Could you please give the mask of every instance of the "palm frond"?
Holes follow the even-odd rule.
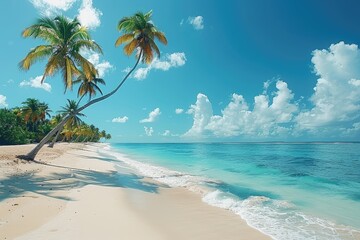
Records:
[[[91,40],[77,40],[72,46],[72,50],[76,52],[78,52],[83,48],[84,48],[97,52],[101,54],[103,53],[101,47],[95,42]]]
[[[134,51],[138,45],[138,41],[135,39],[133,39],[129,44],[125,45],[124,50],[125,54],[128,56],[130,56]]]
[[[33,63],[46,57],[47,57],[52,54],[53,50],[53,46],[49,45],[40,45],[31,50],[26,56],[19,64],[19,67],[22,69],[27,70],[31,67]]]
[[[134,39],[134,35],[130,33],[131,34],[125,34],[121,36],[116,40],[115,45],[116,47],[122,44],[122,43],[126,43],[129,42]]]
[[[167,43],[168,43],[166,38],[164,34],[164,33],[157,31],[156,32],[155,30],[154,35],[159,41],[165,45],[167,45]]]
[[[155,42],[151,39],[149,39],[149,43],[152,49],[154,49],[158,57],[160,58],[160,51]]]

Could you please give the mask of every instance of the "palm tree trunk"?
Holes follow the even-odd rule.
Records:
[[[62,127],[63,127],[66,122],[70,116],[69,115],[66,117],[52,130],[37,144],[34,149],[30,151],[27,155],[19,156],[18,157],[23,159],[30,160],[34,160],[37,154],[44,145],[45,143],[49,141],[52,136]],[[111,92],[101,97],[94,99],[78,109],[75,114],[80,112],[90,106],[96,103],[106,99],[114,94],[120,88],[135,69],[137,66],[139,62],[142,57],[143,51],[141,50],[137,60],[134,66],[127,74],[117,87]]]
[[[74,141],[74,142],[78,142],[78,141],[81,136],[82,135],[78,135]]]
[[[57,140],[63,128],[63,127],[59,129],[56,134],[55,139],[54,137],[51,143],[50,143],[48,147],[53,148],[53,147]]]
[[[22,159],[29,160],[34,160],[35,157],[40,150],[51,138],[54,134],[62,128],[70,116],[71,115],[67,115],[61,122],[44,137],[35,147],[35,148],[30,151],[27,155],[24,155],[16,156]]]
[[[118,90],[124,83],[133,71],[134,71],[138,64],[142,56],[142,49],[139,55],[135,65],[134,66],[127,74],[117,87],[111,92],[101,97],[94,99],[78,109],[77,112],[77,113],[80,112],[90,106],[94,104],[103,100],[104,100],[112,95],[116,92],[118,91]]]

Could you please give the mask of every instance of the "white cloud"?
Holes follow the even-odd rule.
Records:
[[[184,19],[181,19],[180,24],[180,26],[182,26],[184,22]]]
[[[285,81],[276,80],[276,91],[272,93],[268,93],[270,87],[275,81],[271,80],[264,83],[262,94],[255,96],[253,104],[247,104],[243,96],[234,93],[229,104],[223,109],[219,115],[213,115],[212,106],[207,96],[203,94],[198,94],[196,103],[190,107],[187,113],[194,116],[193,126],[182,136],[189,137],[205,137],[209,136],[226,137],[244,136],[248,138],[287,137],[292,136],[337,137],[358,137],[360,132],[360,50],[357,45],[341,43],[332,44],[329,49],[313,51],[312,63],[314,64],[314,71],[318,78],[313,94],[309,99],[312,106],[308,107],[304,104],[299,105],[299,101],[304,101],[302,96],[298,100],[294,100],[294,95]]]
[[[160,135],[164,136],[170,136],[171,134],[170,130],[165,130],[163,134]]]
[[[152,136],[152,135],[154,131],[152,127],[148,128],[149,127],[144,126],[145,134],[148,136]]]
[[[41,80],[43,76],[38,76],[34,78],[32,78],[28,81],[24,80],[21,82],[20,82],[19,86],[23,87],[26,86],[31,86],[29,87],[44,89],[46,91],[51,92],[51,86],[50,84],[45,82],[41,83]]]
[[[112,122],[117,123],[126,123],[127,122],[129,118],[126,116],[122,117],[120,117],[114,118],[113,117]]]
[[[201,16],[198,16],[194,17],[189,17],[188,19],[188,23],[192,25],[194,28],[194,29],[198,30],[202,30],[204,28],[203,17]]]
[[[184,135],[184,136],[189,137],[202,137],[203,134],[206,126],[208,125],[213,114],[212,106],[207,96],[203,94],[199,93],[197,96],[197,100],[195,104],[190,106],[190,110],[187,112],[191,113],[190,112],[194,115],[194,120],[193,125],[190,130],[187,131]]]
[[[176,114],[180,114],[184,112],[184,109],[179,108],[178,107],[175,111]]]
[[[78,17],[79,20],[82,25],[85,26],[90,29],[94,29],[101,25],[100,17],[102,14],[103,13],[99,10],[93,7],[93,5],[92,0],[83,0],[82,6],[80,7]]]
[[[183,66],[186,62],[186,58],[185,53],[181,52],[177,52],[167,55],[166,56],[164,61],[157,59],[159,58],[154,58],[154,59],[151,64],[144,68],[140,68],[136,70],[133,76],[134,78],[138,80],[142,80],[146,78],[149,73],[152,69],[156,69],[164,71],[168,71],[170,68]]]
[[[150,66],[145,68],[140,68],[135,71],[133,76],[135,79],[142,80],[146,78],[148,74],[148,72],[151,70]]]
[[[357,45],[353,44],[350,45],[343,42],[331,45],[329,49],[317,50],[313,51],[312,63],[314,64],[314,70],[318,78],[314,92],[310,100],[313,105],[313,108],[302,111],[297,118],[299,132],[303,130],[313,132],[318,132],[320,127],[327,127],[331,128],[334,124],[345,123],[357,119],[360,115],[360,79],[360,51]]]
[[[126,67],[126,68],[122,70],[122,72],[127,73],[128,73],[132,70],[131,69],[130,67]]]
[[[104,60],[100,61],[100,54],[92,51],[90,50],[84,49],[86,50],[81,50],[81,54],[83,54],[86,59],[91,62],[98,71],[99,76],[100,78],[104,77],[107,72],[114,68],[108,61]]]
[[[145,123],[154,122],[156,119],[161,113],[159,108],[157,108],[155,109],[149,113],[149,114],[148,118],[140,120],[140,123]]]
[[[230,103],[221,111],[222,115],[213,115],[212,105],[206,95],[202,94],[198,94],[196,103],[189,108],[188,113],[193,114],[194,121],[191,129],[184,134],[185,137],[200,137],[212,135],[220,137],[227,137],[243,135],[262,137],[275,136],[289,132],[290,128],[282,125],[284,124],[291,123],[298,108],[296,104],[292,102],[293,98],[293,94],[288,88],[285,82],[278,80],[276,84],[277,91],[275,92],[271,102],[268,95],[261,94],[254,98],[254,107],[251,111],[242,95],[233,94]]]
[[[6,99],[7,97],[3,95],[0,94],[0,107],[6,107],[4,108],[8,107],[8,105],[6,101]]]
[[[72,7],[73,3],[77,1],[78,0],[30,0],[30,1],[37,10],[40,11],[41,14],[45,14],[47,16],[53,15],[59,12],[60,11],[66,11]]]

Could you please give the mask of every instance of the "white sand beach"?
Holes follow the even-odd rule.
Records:
[[[99,239],[207,239],[270,239],[269,237],[250,227],[238,216],[226,210],[210,206],[201,201],[201,196],[181,188],[170,188],[140,176],[125,167],[121,168],[115,168],[118,160],[105,158],[97,153],[98,145],[69,144],[63,143],[57,145],[52,149],[44,147],[36,159],[46,164],[30,163],[15,160],[15,154],[22,154],[31,149],[32,145],[14,146],[0,146],[0,239]]]

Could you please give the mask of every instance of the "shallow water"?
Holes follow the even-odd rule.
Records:
[[[156,179],[171,186],[180,186],[202,194],[204,203],[228,209],[241,216],[250,225],[271,236],[275,239],[360,239],[360,143],[294,144],[246,143],[236,144],[199,144],[112,144],[108,153],[115,155],[119,153],[126,154],[125,163],[138,171],[142,174]]]

